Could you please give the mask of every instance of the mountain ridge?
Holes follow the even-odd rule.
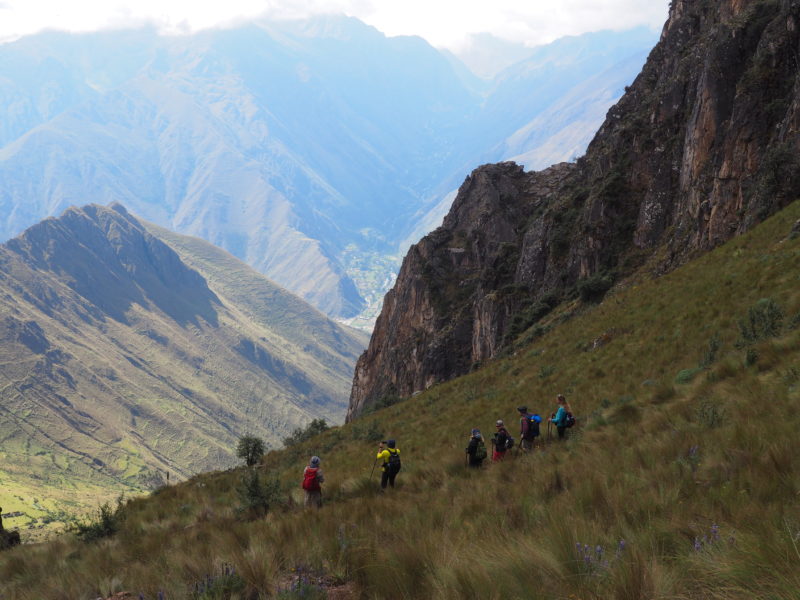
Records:
[[[493,358],[558,303],[582,294],[588,301],[639,268],[662,274],[746,230],[800,196],[798,67],[793,53],[798,41],[799,3],[766,0],[748,4],[727,0],[718,4],[674,2],[661,38],[638,77],[608,115],[586,152],[575,164],[557,165],[539,173],[523,173],[521,167],[507,163],[478,168],[464,182],[442,227],[412,247],[387,298],[369,346],[356,368],[347,419],[386,397],[406,397],[437,382],[468,372],[472,366]]]
[[[4,418],[0,423],[0,434],[4,440],[2,474],[7,490],[46,490],[56,512],[83,497],[86,490],[95,489],[95,497],[124,489],[135,493],[154,485],[168,472],[179,479],[203,470],[232,466],[237,438],[247,433],[261,436],[270,448],[278,446],[287,434],[316,417],[335,422],[343,418],[351,369],[364,337],[339,325],[228,254],[201,240],[164,232],[135,218],[118,203],[109,208],[96,205],[69,208],[60,218],[50,218],[0,247],[0,374],[6,383],[0,393]]]

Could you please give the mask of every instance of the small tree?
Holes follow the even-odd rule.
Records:
[[[260,438],[253,436],[244,436],[239,439],[236,455],[243,460],[248,467],[255,465],[261,460],[265,451],[264,442]]]
[[[329,426],[324,418],[312,420],[305,429],[301,428],[296,428],[288,437],[284,438],[283,443],[287,448],[303,442],[311,438],[328,430]]]

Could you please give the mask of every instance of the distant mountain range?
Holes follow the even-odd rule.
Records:
[[[288,432],[319,416],[335,423],[343,419],[355,359],[366,343],[365,335],[337,324],[224,251],[198,239],[175,234],[136,219],[119,204],[110,208],[90,205],[41,222],[0,247],[0,440],[0,478],[7,493],[35,490],[34,495],[74,500],[87,490],[134,490],[146,488],[169,473],[180,478],[195,472],[232,465],[238,436],[256,434],[274,448]]]
[[[587,34],[539,48],[489,81],[474,76],[456,60],[416,37],[387,37],[353,18],[320,17],[308,21],[249,25],[179,37],[163,37],[148,29],[76,35],[48,32],[0,46],[0,215],[0,238],[7,239],[47,216],[58,214],[72,204],[122,202],[138,215],[162,226],[199,237],[225,249],[332,316],[350,319],[376,304],[391,284],[401,251],[435,225],[447,208],[448,196],[475,165],[515,156],[535,167],[579,154],[611,105],[638,70],[657,35],[647,30]]]

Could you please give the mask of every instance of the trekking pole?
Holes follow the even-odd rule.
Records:
[[[377,463],[378,459],[376,458],[373,464],[373,466],[370,475],[370,480],[371,480],[374,473],[375,467]]]
[[[551,430],[552,422],[550,421],[548,421],[548,443],[550,442],[551,436]]]

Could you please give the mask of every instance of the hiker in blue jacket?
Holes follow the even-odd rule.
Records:
[[[571,408],[562,394],[558,394],[557,399],[558,408],[556,413],[554,413],[548,420],[556,426],[558,435],[558,439],[565,439],[567,426],[567,413],[571,412]]]

